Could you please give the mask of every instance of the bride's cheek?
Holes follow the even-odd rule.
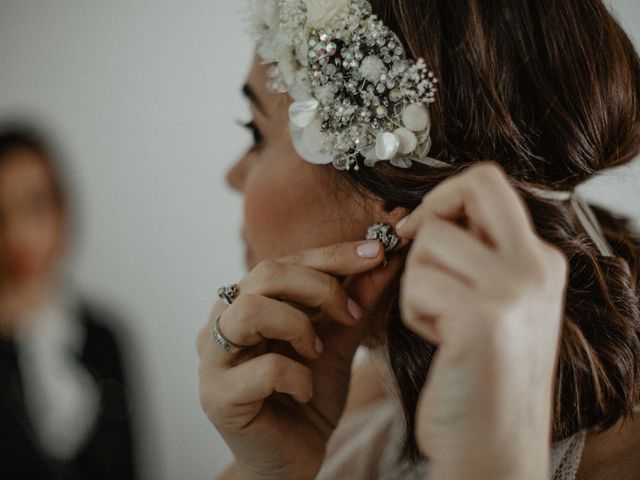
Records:
[[[300,200],[301,180],[291,173],[289,169],[284,169],[270,161],[270,168],[265,164],[255,168],[247,180],[244,197],[245,234],[248,246],[258,260],[273,259],[293,252],[302,247],[299,233],[304,230],[303,224],[309,221],[309,216],[305,214],[305,209]]]
[[[283,241],[283,234],[286,227],[286,205],[281,203],[279,195],[267,178],[257,179],[251,183],[245,193],[244,208],[245,223],[244,228],[247,245],[251,252],[260,260],[271,258],[277,255],[278,244]]]

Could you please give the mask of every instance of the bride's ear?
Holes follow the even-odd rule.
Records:
[[[396,207],[387,215],[389,215],[391,220],[387,223],[390,223],[395,229],[395,225],[401,220],[411,213],[412,212],[408,209],[401,207]]]
[[[411,210],[401,207],[396,207],[390,211],[386,211],[381,207],[376,213],[375,221],[385,223],[390,225],[395,231],[395,227],[397,223],[411,213]]]

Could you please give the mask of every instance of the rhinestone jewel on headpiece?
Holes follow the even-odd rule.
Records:
[[[360,157],[370,167],[379,161],[388,161],[395,166],[408,169],[414,162],[440,167],[449,165],[428,156],[431,146],[429,105],[435,101],[437,80],[422,59],[415,60],[408,58],[398,37],[373,14],[368,0],[249,0],[253,17],[252,22],[257,41],[257,53],[269,67],[267,73],[270,79],[267,86],[270,91],[289,94],[293,100],[289,110],[289,130],[297,153],[306,160],[318,164],[330,164],[340,170],[358,169]]]

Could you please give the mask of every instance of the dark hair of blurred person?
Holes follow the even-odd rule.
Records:
[[[65,252],[70,240],[70,203],[56,155],[49,141],[32,126],[13,123],[0,128],[0,478],[10,480],[136,479],[130,395],[126,378],[121,336],[115,334],[110,317],[81,297],[64,271]]]

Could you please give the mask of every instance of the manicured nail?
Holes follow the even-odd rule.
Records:
[[[360,257],[365,258],[376,258],[380,251],[381,246],[380,242],[376,241],[370,241],[365,243],[361,244],[357,247],[357,253]]]
[[[323,350],[323,344],[319,337],[316,336],[315,343],[315,348],[318,353],[321,353]]]
[[[361,307],[354,301],[350,298],[349,297],[347,307],[349,312],[356,320],[360,320],[361,319],[363,315],[363,311]]]
[[[400,229],[406,224],[408,217],[405,217],[402,219],[396,224],[395,229],[398,230]]]

